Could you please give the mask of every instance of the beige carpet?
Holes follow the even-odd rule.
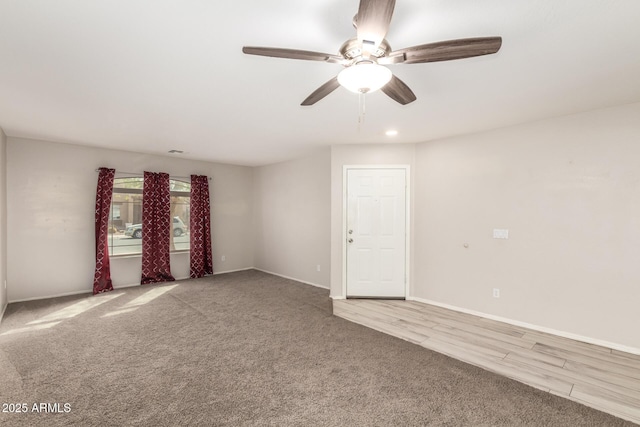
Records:
[[[9,305],[0,329],[0,404],[25,403],[29,413],[0,413],[2,426],[113,426],[132,425],[165,426],[191,425],[356,426],[426,425],[443,426],[620,426],[632,424],[562,398],[529,387],[409,343],[332,316],[328,291],[255,271],[248,271],[162,285],[147,285],[96,296],[77,296]],[[50,412],[34,412],[34,403]]]

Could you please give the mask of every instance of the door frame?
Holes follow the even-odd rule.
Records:
[[[410,251],[411,229],[411,225],[410,221],[411,217],[411,194],[410,165],[406,164],[387,164],[377,165],[343,165],[343,176],[342,180],[343,188],[342,219],[342,294],[345,299],[347,298],[347,230],[348,194],[347,179],[349,170],[366,169],[377,169],[381,170],[388,169],[401,169],[405,171],[405,274],[405,299],[408,299],[410,286],[410,265],[411,255]]]

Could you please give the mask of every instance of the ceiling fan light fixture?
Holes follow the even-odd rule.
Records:
[[[360,62],[346,68],[339,73],[337,78],[340,85],[353,92],[358,93],[369,93],[378,90],[388,83],[392,77],[392,72],[387,68],[372,62]]]
[[[386,95],[401,105],[407,105],[418,98],[407,85],[391,73],[384,65],[404,64],[415,64],[454,60],[492,54],[498,52],[502,44],[501,36],[456,39],[419,45],[393,51],[386,39],[395,6],[396,0],[360,0],[358,10],[353,21],[356,32],[356,36],[346,40],[338,50],[338,55],[297,49],[250,46],[245,46],[241,49],[245,54],[301,60],[318,61],[340,64],[346,67],[339,75],[326,82],[308,96],[300,105],[305,106],[313,105],[342,85],[350,91],[361,94],[375,91],[382,88]],[[364,107],[364,97],[360,96],[360,101]]]

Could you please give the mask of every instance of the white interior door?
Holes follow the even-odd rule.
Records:
[[[406,169],[347,169],[346,258],[346,285],[347,297],[373,297],[404,298],[406,294],[405,288],[406,266]]]

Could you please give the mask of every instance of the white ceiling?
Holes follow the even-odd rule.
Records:
[[[351,24],[359,0],[248,0],[236,1],[184,0],[0,0],[0,125],[8,135],[167,155],[172,148],[185,151],[179,157],[246,165],[262,165],[289,159],[323,146],[348,143],[419,142],[507,126],[549,117],[640,101],[640,1],[634,0],[398,0],[387,39],[393,49],[450,39],[502,35],[503,45],[498,54],[447,62],[390,66],[393,72],[413,89],[418,101],[402,107],[380,92],[367,95],[365,122],[358,128],[358,96],[341,87],[312,107],[301,107],[299,102],[341,70],[341,65],[242,55],[242,45],[281,47],[336,53],[343,42],[356,34]],[[392,140],[383,133],[394,127],[400,134]]]

